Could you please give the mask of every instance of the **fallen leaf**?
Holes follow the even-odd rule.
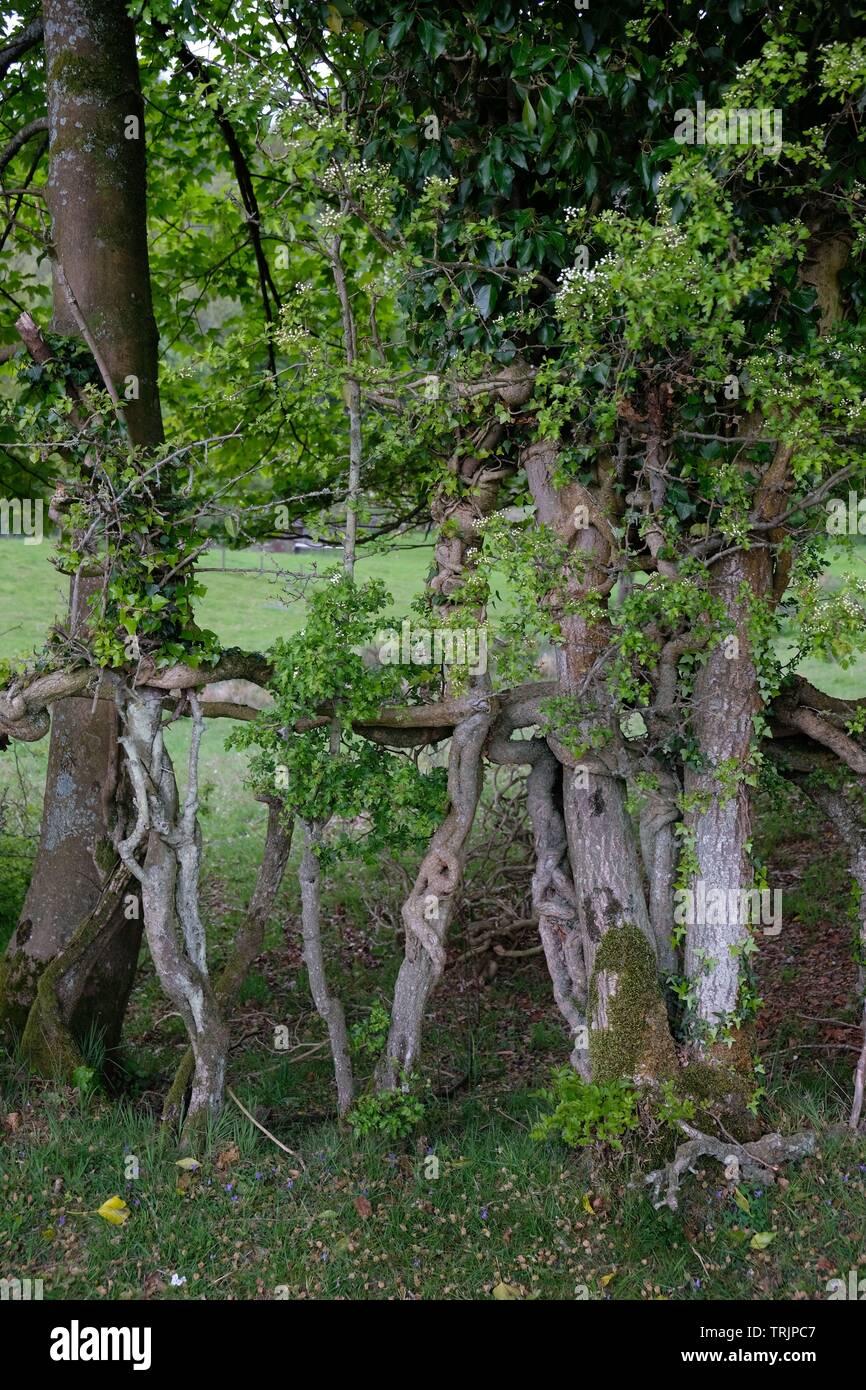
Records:
[[[768,1232],[759,1232],[754,1234],[749,1243],[751,1249],[758,1250],[763,1250],[767,1248],[775,1238],[777,1233],[770,1231]]]
[[[21,1122],[21,1116],[19,1112],[9,1112],[5,1118],[5,1123],[8,1129],[14,1133],[20,1128]]]
[[[359,1216],[363,1219],[368,1219],[372,1213],[372,1205],[367,1197],[362,1194],[355,1198],[354,1204]]]
[[[750,1214],[751,1210],[749,1201],[740,1189],[736,1188],[733,1195],[736,1203],[741,1210],[746,1214]]]
[[[615,1271],[601,1276],[600,1282],[603,1288],[607,1286],[615,1277]]]
[[[517,1286],[509,1285],[502,1281],[493,1287],[492,1294],[495,1300],[502,1301],[517,1301],[522,1299],[522,1292]]]
[[[225,1168],[238,1161],[240,1157],[240,1153],[237,1145],[233,1144],[222,1151],[218,1156],[216,1162],[218,1168]]]
[[[113,1225],[122,1225],[127,1220],[131,1213],[125,1201],[120,1197],[115,1195],[105,1201],[95,1213]]]
[[[584,1193],[582,1201],[583,1209],[591,1216],[595,1214],[588,1194]]]
[[[176,1166],[185,1171],[193,1171],[198,1170],[201,1166],[200,1162],[191,1157],[186,1157],[176,1161]]]

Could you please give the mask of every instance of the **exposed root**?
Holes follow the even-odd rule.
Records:
[[[788,1136],[771,1133],[743,1146],[730,1140],[719,1140],[700,1131],[682,1121],[680,1128],[689,1136],[689,1141],[679,1146],[671,1163],[646,1175],[645,1182],[652,1185],[655,1209],[666,1206],[675,1211],[678,1205],[677,1194],[685,1172],[694,1171],[697,1160],[704,1155],[715,1158],[727,1168],[736,1160],[739,1173],[747,1180],[760,1180],[766,1185],[774,1184],[778,1167],[784,1162],[797,1161],[812,1154],[816,1147],[816,1136],[807,1130]]]

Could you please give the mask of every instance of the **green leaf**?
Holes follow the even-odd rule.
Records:
[[[422,45],[427,55],[435,60],[446,50],[446,37],[445,33],[425,19],[420,19],[419,24],[419,31]]]
[[[749,1242],[750,1248],[758,1251],[766,1249],[776,1238],[776,1232],[770,1231],[768,1232],[759,1232],[754,1234]]]
[[[415,19],[414,12],[403,16],[396,21],[389,32],[387,39],[387,47],[391,50],[397,47],[410,30]]]

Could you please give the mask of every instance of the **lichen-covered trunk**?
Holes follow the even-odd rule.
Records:
[[[235,936],[232,952],[215,985],[216,996],[226,1014],[234,1002],[253,963],[262,950],[266,927],[283,879],[291,848],[292,830],[283,824],[284,806],[276,797],[268,799],[268,822],[264,851],[255,886],[244,922]],[[179,1064],[163,1106],[162,1124],[174,1125],[184,1110],[195,1066],[195,1055],[190,1047]]]
[[[569,856],[567,834],[563,817],[562,768],[543,740],[531,740],[540,745],[527,780],[527,806],[532,827],[536,860],[532,883],[532,902],[538,917],[540,937],[557,1005],[573,1036],[572,1065],[588,1079],[587,983],[584,954]]]
[[[157,384],[157,332],[152,307],[146,228],[146,171],[143,110],[133,27],[123,0],[43,0],[44,42],[49,130],[48,202],[55,265],[53,326],[57,332],[80,337],[76,311],[83,317],[125,406],[125,418],[133,442],[146,448],[162,441],[162,429]],[[43,823],[33,875],[21,916],[0,973],[0,1020],[20,1031],[34,1001],[41,971],[70,941],[96,908],[114,860],[106,849],[114,825],[113,791],[117,784],[117,716],[111,702],[71,699],[54,706]],[[141,921],[126,914],[121,900],[105,917],[102,949],[92,953],[91,969],[79,968],[64,1008],[64,1019],[77,1038],[95,1030],[110,1051],[118,1042],[140,944]],[[83,617],[88,582],[80,581],[74,623]]]
[[[640,845],[648,887],[648,901],[649,917],[655,941],[658,964],[663,978],[669,978],[677,974],[679,967],[678,955],[674,944],[672,911],[678,860],[678,845],[674,826],[681,817],[677,795],[678,789],[671,775],[659,768],[659,789],[644,790],[639,826]]]
[[[741,904],[741,892],[750,890],[754,876],[749,855],[751,832],[750,789],[745,780],[755,736],[754,718],[762,707],[755,668],[750,652],[748,598],[767,594],[769,570],[762,552],[738,553],[718,563],[714,573],[714,591],[723,601],[731,624],[728,636],[713,647],[695,679],[693,728],[703,766],[686,768],[684,786],[688,813],[684,819],[695,866],[690,885],[693,898],[685,902],[685,967],[690,989],[690,1023],[696,1049],[704,1059],[747,1065],[748,1049],[736,1023],[743,968],[743,948],[749,934]],[[727,1035],[725,1046],[717,1046],[723,1033]]]
[[[625,802],[625,788],[621,778],[598,769],[578,778],[566,769],[565,814],[583,944],[584,965],[588,981],[589,1068],[594,1081],[622,1078],[649,1079],[663,1077],[675,1069],[675,1054],[659,977],[659,961],[643,889],[637,845]]]

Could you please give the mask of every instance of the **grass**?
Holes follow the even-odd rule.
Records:
[[[241,1101],[299,1157],[286,1156],[229,1103],[198,1173],[180,1181],[174,1146],[159,1136],[155,1115],[186,1038],[143,953],[125,1032],[127,1083],[122,1096],[83,1092],[30,1078],[13,1056],[0,1061],[0,1275],[44,1279],[46,1298],[489,1298],[501,1284],[523,1299],[825,1298],[827,1281],[866,1266],[866,1154],[863,1143],[842,1132],[851,1079],[844,1053],[804,1052],[801,1060],[773,1059],[762,1118],[767,1128],[819,1127],[822,1152],[788,1171],[774,1188],[740,1185],[740,1197],[711,1162],[687,1180],[679,1212],[654,1211],[634,1161],[529,1138],[551,1066],[567,1056],[567,1038],[538,960],[509,961],[485,990],[458,972],[433,998],[424,1069],[432,1084],[424,1120],[410,1142],[362,1139],[332,1123],[333,1081],[320,1022],[312,1010],[298,943],[296,879],[289,874],[233,1021],[230,1081]],[[222,747],[229,722],[209,721],[203,751],[205,866],[203,906],[215,969],[226,955],[252,885],[264,835],[264,812],[243,787],[245,758]],[[397,877],[365,878],[348,865],[329,881],[325,898],[326,948],[351,1026],[363,1018],[373,999],[388,1002],[399,958],[399,940],[384,905],[400,899]],[[843,916],[846,873],[835,852],[816,854],[822,828],[797,826],[796,811],[777,805],[761,814],[758,838],[763,856],[785,864],[797,837],[812,836],[806,870],[792,869],[785,910],[798,920],[764,957],[785,988],[799,989],[817,951],[847,949],[827,933],[826,913]],[[227,554],[225,572],[210,573],[199,619],[228,643],[260,648],[299,625],[301,609],[280,607],[276,578],[239,572],[260,565],[259,553]],[[0,545],[0,656],[32,650],[65,602],[62,582],[47,562],[47,549],[4,543]],[[360,572],[382,576],[403,612],[423,582],[430,551],[423,547],[362,559]],[[8,783],[18,770],[37,810],[48,744],[45,739],[0,759]],[[11,927],[26,880],[27,844],[0,875],[0,915]],[[805,672],[833,693],[866,694],[866,665]],[[94,1213],[114,1193],[126,1199],[131,1216],[117,1228]],[[266,555],[273,568],[306,569],[323,557]],[[181,773],[189,732],[175,725],[168,734]],[[848,566],[864,567],[860,549],[833,562],[829,584]],[[276,1025],[289,1028],[290,1052],[273,1051]],[[751,1249],[753,1234],[770,1232],[774,1239],[764,1251]],[[793,1019],[781,1041],[798,1044]],[[840,971],[839,1001],[851,987]]]
[[[338,552],[277,553],[216,551],[211,559],[216,571],[201,574],[208,591],[201,603],[197,619],[217,632],[223,645],[264,651],[277,637],[296,631],[303,621],[303,605],[282,606],[280,574],[320,572],[339,560]],[[206,871],[231,863],[232,895],[239,907],[252,887],[266,822],[266,810],[244,790],[246,756],[223,747],[233,721],[208,720],[200,763],[204,802],[202,817],[206,847]],[[50,547],[3,540],[0,544],[0,659],[24,657],[38,650],[51,624],[65,615],[68,582],[50,564]],[[422,587],[432,551],[427,545],[411,545],[372,557],[361,552],[357,569],[359,579],[374,577],[384,580],[393,596],[395,611],[404,612]],[[38,814],[47,766],[48,738],[33,744],[16,744],[0,762],[0,790],[26,787],[34,819]],[[26,868],[32,847],[18,837],[7,838],[6,851],[16,870],[13,884],[0,883],[0,949],[11,932],[26,882]],[[185,723],[169,729],[166,739],[182,785],[191,734]]]
[[[772,1187],[728,1183],[709,1166],[690,1179],[679,1211],[655,1211],[630,1160],[612,1164],[529,1139],[526,1122],[538,1104],[525,1092],[432,1109],[416,1142],[401,1145],[357,1140],[331,1123],[299,1127],[283,1119],[299,1157],[285,1156],[230,1106],[218,1124],[210,1156],[190,1179],[181,1178],[174,1149],[158,1140],[146,1112],[129,1105],[25,1080],[21,1075],[10,1080],[17,1128],[8,1139],[2,1181],[0,1269],[19,1277],[43,1278],[46,1298],[214,1298],[485,1299],[504,1283],[516,1299],[683,1299],[826,1298],[827,1280],[866,1266],[866,1165],[862,1142],[830,1134],[819,1157],[808,1160]],[[112,1194],[124,1197],[131,1215],[121,1228],[107,1224],[95,1211]],[[825,1099],[814,1092],[788,1099],[788,1113],[826,1118]],[[771,1246],[760,1252],[749,1244],[756,1233],[773,1233]]]
[[[264,650],[276,637],[296,631],[304,619],[301,604],[286,607],[281,604],[281,573],[307,574],[321,571],[339,562],[339,552],[331,550],[298,554],[272,552],[216,550],[207,556],[208,566],[200,575],[207,590],[196,615],[201,626],[215,630],[225,646],[237,645],[252,650]],[[29,546],[15,540],[0,541],[0,659],[29,654],[39,649],[51,624],[66,613],[68,582],[50,563],[51,544]],[[428,545],[407,543],[405,547],[372,556],[362,550],[356,567],[359,580],[374,577],[384,580],[394,597],[395,611],[404,611],[423,584],[432,551]]]

